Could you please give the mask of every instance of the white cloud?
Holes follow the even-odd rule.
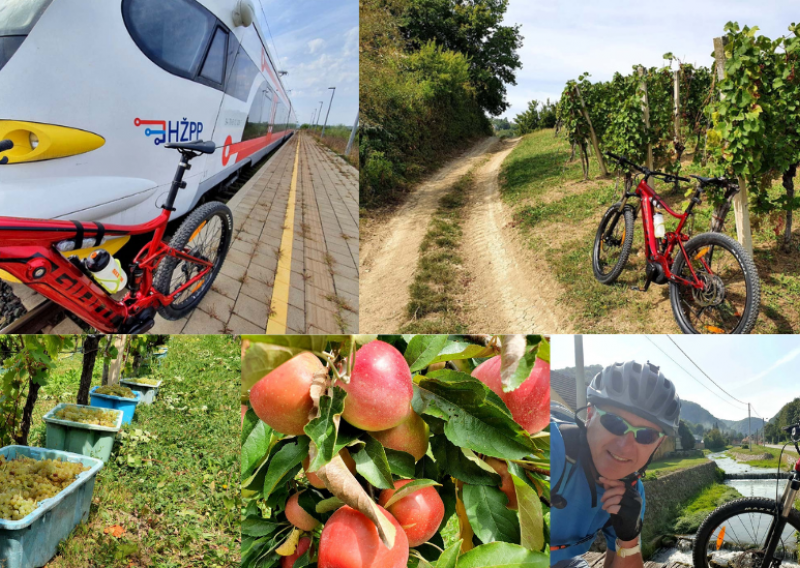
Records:
[[[316,38],[308,42],[308,48],[310,54],[314,54],[319,50],[325,45],[325,41],[320,38]]]

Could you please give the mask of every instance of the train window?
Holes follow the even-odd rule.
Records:
[[[169,72],[191,80],[198,80],[198,71],[212,35],[221,24],[213,14],[194,0],[123,0],[122,8],[123,18],[130,35],[143,53],[155,63]],[[221,87],[222,80],[217,86]]]
[[[266,88],[264,94],[264,102],[262,110],[262,122],[269,124],[271,122],[272,116],[271,116],[273,104],[273,99],[274,95],[270,88],[266,86],[266,82],[263,84]]]
[[[29,0],[23,1],[0,2],[0,69],[7,63],[22,43],[52,0]]]
[[[211,43],[199,76],[220,86],[224,83],[225,67],[225,63],[227,50],[228,32],[218,26]]]
[[[226,87],[226,93],[242,101],[248,101],[252,86],[255,78],[259,71],[242,46],[239,46],[231,74]]]
[[[256,93],[247,118],[242,136],[242,140],[249,140],[265,136],[267,133],[269,125],[268,120],[263,120],[263,107],[266,101],[265,94],[269,92],[266,81],[260,84]]]

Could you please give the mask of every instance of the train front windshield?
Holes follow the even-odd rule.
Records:
[[[6,64],[17,50],[52,0],[3,0],[0,4],[0,70]]]

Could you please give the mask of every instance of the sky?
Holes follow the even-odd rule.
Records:
[[[770,419],[787,403],[800,396],[800,337],[786,335],[676,336],[656,335],[583,335],[584,365],[604,365],[631,360],[652,363],[659,366],[666,377],[673,381],[680,397],[698,403],[719,419],[740,420],[747,417],[747,406],[736,402],[726,395],[701,373],[672,342],[670,338],[712,379],[735,398],[752,405],[755,411],[752,415]],[[572,335],[552,336],[551,368],[555,370],[575,366],[575,341]]]
[[[320,126],[325,119],[331,97],[330,87],[336,87],[328,123],[352,126],[358,112],[359,90],[359,54],[358,49],[359,9],[357,0],[294,0],[290,2],[283,0],[252,0],[257,10],[259,1],[263,7],[264,13],[259,22],[267,18],[268,28],[262,24],[273,57],[277,62],[278,69],[289,72],[283,78],[284,86],[288,90],[300,123],[310,123],[313,111],[320,109],[320,101],[323,101]]]
[[[517,86],[509,85],[507,99],[511,106],[503,115],[511,119],[525,110],[531,99],[558,101],[567,81],[589,71],[592,81],[605,81],[611,79],[616,71],[627,75],[636,64],[660,67],[667,63],[661,58],[669,51],[683,61],[697,65],[712,66],[713,37],[724,36],[724,25],[729,21],[736,21],[742,26],[758,27],[764,35],[772,39],[788,34],[788,25],[800,20],[797,0],[674,0],[670,2],[646,0],[510,0],[504,25],[521,24],[524,45],[519,51],[522,67],[517,73]]]

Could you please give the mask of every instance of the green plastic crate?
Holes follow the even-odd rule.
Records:
[[[52,498],[42,501],[34,511],[23,519],[16,521],[0,519],[0,568],[42,568],[55,556],[59,543],[69,535],[79,523],[87,522],[89,516],[96,476],[103,466],[103,461],[85,456],[49,449],[20,446],[8,446],[0,450],[0,454],[11,460],[19,456],[30,457],[38,460],[51,459],[61,459],[65,461],[81,463],[91,469],[80,474],[72,484]]]
[[[157,385],[149,385],[133,382],[137,378],[128,378],[120,380],[120,384],[125,386],[136,392],[140,393],[140,404],[152,405],[158,393],[163,380],[158,381]]]
[[[117,421],[113,428],[96,425],[83,424],[56,418],[55,413],[65,407],[72,406],[97,409],[94,407],[61,403],[54,408],[43,417],[46,424],[46,448],[53,449],[83,455],[99,459],[106,463],[110,458],[116,436],[122,425],[123,414],[121,410],[103,409],[117,414]]]

